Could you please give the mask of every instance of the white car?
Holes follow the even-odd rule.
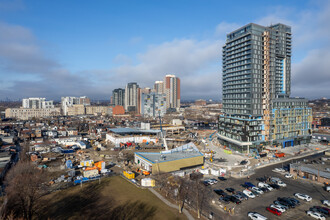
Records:
[[[322,203],[324,205],[330,206],[330,201],[328,200],[323,200]]]
[[[283,213],[284,212],[287,210],[283,207],[279,205],[273,205],[273,204],[269,206],[272,208],[274,208]]]
[[[255,191],[260,194],[264,194],[264,192],[260,189],[257,187],[252,187],[251,189]]]
[[[282,187],[286,187],[287,186],[284,182],[280,181],[278,181],[277,184]]]
[[[258,185],[258,187],[264,187],[268,189],[270,191],[271,191],[274,189],[266,183],[262,182],[259,182]]]
[[[294,176],[292,174],[288,173],[289,174],[285,174],[285,178],[292,178]]]
[[[244,194],[250,198],[255,198],[256,196],[249,190],[245,189],[243,192]]]
[[[277,172],[284,172],[286,171],[282,168],[276,168],[272,171]]]
[[[266,220],[268,219],[264,216],[258,213],[254,212],[249,212],[248,215],[249,218],[255,220]]]
[[[326,218],[321,214],[317,212],[309,211],[307,211],[307,215],[319,220],[326,220]]]
[[[309,202],[310,201],[313,199],[309,196],[305,194],[297,193],[295,193],[294,196],[298,198]]]

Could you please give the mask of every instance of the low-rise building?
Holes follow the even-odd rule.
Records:
[[[136,164],[140,166],[141,168],[150,172],[153,174],[157,174],[163,172],[171,172],[180,170],[191,167],[200,166],[204,164],[204,156],[197,148],[193,143],[189,143],[173,149],[167,151],[163,151],[159,153],[149,152],[135,152],[134,156],[134,160]]]
[[[43,109],[25,108],[9,108],[5,110],[5,117],[8,118],[14,118],[22,120],[26,120],[34,118],[38,118],[55,116],[59,116],[60,114],[60,108],[47,108]]]

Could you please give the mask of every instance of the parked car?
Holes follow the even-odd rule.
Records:
[[[240,162],[240,165],[245,165],[249,162],[246,160],[244,160]]]
[[[277,200],[273,202],[275,203],[274,204],[283,208],[287,210],[289,209],[289,206],[285,204],[284,203]]]
[[[275,189],[280,189],[280,186],[277,184],[273,183],[268,185]]]
[[[307,215],[319,220],[326,220],[325,215],[324,217],[321,213],[312,211],[307,211]]]
[[[270,190],[269,189],[265,187],[261,187],[260,189],[265,193],[265,192],[269,192]]]
[[[207,180],[209,181],[211,185],[216,184],[218,181],[215,179],[211,179]]]
[[[283,213],[278,210],[274,208],[270,207],[266,207],[266,210],[276,215],[280,216],[280,215]]]
[[[248,191],[247,189],[243,191],[244,194],[250,198],[255,198],[256,197],[255,194],[253,194],[249,189]]]
[[[292,178],[294,176],[292,174],[288,173],[289,174],[285,174],[285,178]]]
[[[253,190],[259,193],[260,194],[264,194],[264,192],[260,189],[257,187],[252,187],[251,190]]]
[[[219,200],[221,202],[227,204],[231,201],[230,200],[229,196],[223,196],[225,197],[220,197]]]
[[[231,193],[235,193],[235,189],[233,188],[226,188],[227,191]]]
[[[287,199],[292,202],[297,206],[300,205],[300,201],[294,198],[288,197]]]
[[[286,187],[287,186],[283,181],[279,181],[277,182],[276,183],[276,184],[282,187]]]
[[[262,182],[266,182],[267,180],[268,179],[264,177],[263,177],[256,178],[257,181]]]
[[[250,188],[251,188],[251,187],[247,185],[245,183],[240,185],[242,186],[242,187],[247,189]]]
[[[243,183],[251,188],[256,186],[254,185],[253,184],[249,182],[248,182]]]
[[[294,196],[298,198],[309,202],[310,201],[312,201],[312,198],[309,196],[305,194],[297,193],[295,193]]]
[[[264,216],[256,212],[249,212],[248,215],[249,218],[253,220],[267,220],[267,217]]]
[[[239,196],[243,197],[244,200],[248,200],[249,197],[247,196],[243,193],[239,191],[238,192],[237,190],[236,195],[241,195]]]
[[[259,182],[258,185],[258,187],[264,187],[268,189],[270,191],[274,190],[273,189],[271,186],[266,183],[263,182]]]
[[[272,171],[277,172],[284,172],[286,171],[282,168],[276,168]]]
[[[281,197],[283,198],[279,197],[276,199],[279,201],[284,205],[286,205],[290,207],[291,208],[295,208],[296,206],[296,204],[287,198]]]
[[[238,204],[242,203],[241,202],[241,200],[240,200],[234,196],[230,196],[231,203],[232,202]]]
[[[320,213],[326,215],[330,216],[330,209],[325,207],[316,206],[312,206],[314,207],[310,208],[311,211],[315,211]]]
[[[224,190],[219,189],[215,189],[214,192],[219,195],[221,196],[225,196],[228,194],[223,191]]]
[[[330,201],[328,200],[323,200],[322,203],[324,205],[330,206]]]
[[[238,194],[237,194],[233,195],[233,196],[241,201],[245,199],[245,198]]]
[[[224,177],[218,177],[218,179],[222,181],[226,181],[227,179]]]
[[[275,205],[271,204],[270,207],[273,208],[277,209],[278,210],[283,213],[284,212],[287,210],[283,207],[279,205]]]

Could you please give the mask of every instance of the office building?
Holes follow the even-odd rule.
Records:
[[[223,92],[222,96],[224,115],[219,117],[219,138],[223,144],[240,151],[249,151],[250,148],[259,148],[266,144],[280,146],[294,145],[306,142],[310,139],[310,120],[311,110],[307,104],[307,100],[289,98],[291,90],[291,29],[288,25],[277,24],[266,27],[255,24],[248,24],[227,35],[227,39],[223,49],[222,59],[223,61]],[[290,116],[282,111],[284,107],[289,108]],[[293,123],[298,123],[302,126],[293,126]],[[285,126],[284,130],[280,130],[280,126]]]
[[[114,106],[121,105],[119,106],[124,106],[125,100],[125,89],[119,88],[118,89],[114,89],[112,93],[112,103],[110,103]]]
[[[154,85],[154,92],[158,94],[163,94],[164,92],[164,82],[162,81],[156,81]]]
[[[127,84],[125,90],[125,111],[130,112],[137,112],[138,108],[138,89],[139,87],[137,83],[136,82],[132,82]]]
[[[54,105],[52,100],[47,102],[45,98],[27,98],[22,100],[22,107],[25,108],[41,109],[54,108]]]
[[[150,94],[142,93],[141,98],[141,114],[145,117],[158,117],[160,113],[161,117],[162,117],[165,115],[166,111],[166,96],[165,94],[161,94],[151,93]]]
[[[164,82],[164,92],[166,95],[166,106],[167,108],[176,109],[180,108],[180,79],[174,75],[166,75]]]

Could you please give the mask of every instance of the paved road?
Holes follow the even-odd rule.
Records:
[[[247,181],[251,182],[257,186],[258,181],[255,178],[266,176],[264,175],[279,177],[288,185],[282,189],[266,193],[257,198],[248,200],[239,205],[235,205],[232,203],[225,205],[228,207],[235,208],[235,214],[230,219],[247,219],[247,212],[254,211],[260,213],[270,219],[309,219],[305,213],[309,208],[315,205],[321,205],[321,200],[330,199],[330,194],[323,189],[321,185],[306,180],[300,179],[295,180],[291,179],[286,179],[282,174],[271,171],[276,167],[281,167],[282,163],[258,169],[257,169],[255,174],[250,177],[250,179],[245,178],[243,179],[238,179],[230,178],[226,181],[218,183],[212,186],[212,189],[224,189],[230,186],[238,191],[243,191],[243,187],[239,185]],[[291,209],[284,213],[283,216],[278,217],[265,210],[277,197],[293,197],[293,194],[298,192],[306,194],[314,199],[310,202],[301,201],[301,205],[295,209]],[[214,193],[210,199],[216,200],[216,204],[210,206],[212,212],[216,213],[220,216],[225,216],[224,212],[219,209],[224,209],[219,207],[220,203],[218,200],[218,196]],[[287,162],[282,164],[287,165],[290,162]],[[314,156],[309,156],[306,158],[310,158]]]
[[[152,188],[149,188],[150,191],[166,204],[171,207],[175,209],[178,209],[178,206],[171,203],[156,191]],[[194,220],[194,219],[190,213],[185,209],[183,209],[183,212],[186,216],[188,220]]]

